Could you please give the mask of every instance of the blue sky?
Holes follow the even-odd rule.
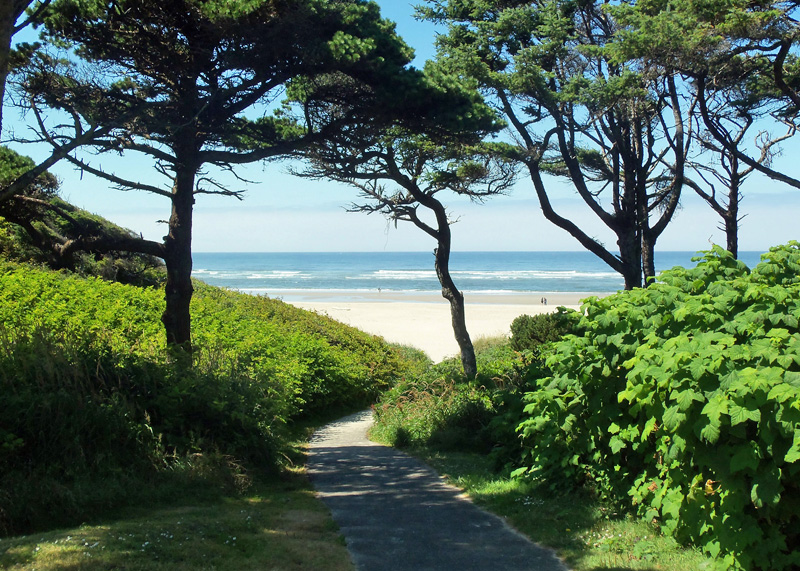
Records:
[[[354,189],[341,184],[300,179],[287,173],[286,162],[245,167],[238,172],[249,181],[244,202],[225,197],[199,196],[196,204],[193,247],[196,252],[257,251],[423,251],[435,248],[435,241],[409,224],[390,225],[381,216],[345,212],[345,208],[358,197]],[[497,197],[479,206],[464,200],[441,196],[457,223],[453,225],[453,248],[460,251],[549,250],[581,250],[580,246],[570,235],[544,220],[529,181],[523,178],[508,196]],[[51,169],[62,181],[62,195],[68,200],[158,241],[167,231],[163,221],[169,217],[168,200],[141,192],[119,192],[87,174],[82,176],[64,162]],[[751,177],[745,189],[744,218],[740,238],[740,249],[763,251],[774,245],[800,238],[797,221],[800,217],[800,192],[762,178]],[[683,207],[659,241],[659,250],[701,250],[713,243],[725,244],[717,216],[693,194],[684,192]],[[413,20],[413,1],[378,0],[384,16],[395,21],[400,35],[416,49],[418,67],[434,54],[434,26]],[[615,246],[614,236],[593,217],[571,188],[553,180],[552,186],[555,208],[611,248]],[[104,165],[104,169],[137,174],[148,167],[137,160],[122,157]],[[16,111],[9,108],[4,114],[4,128],[24,129],[24,124],[15,119]],[[776,167],[794,166],[795,152],[787,152],[774,163]],[[16,147],[36,159],[36,148]]]

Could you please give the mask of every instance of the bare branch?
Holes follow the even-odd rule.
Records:
[[[194,193],[196,195],[202,194],[211,195],[215,195],[233,197],[241,201],[244,199],[245,190],[233,191],[228,189],[210,177],[199,177],[196,182]],[[213,190],[201,188],[201,184],[206,184],[216,188],[218,190]]]
[[[170,191],[150,185],[133,181],[116,176],[112,173],[108,173],[99,168],[94,167],[85,162],[70,155],[66,155],[65,159],[80,169],[112,183],[120,190],[139,190],[153,193],[171,199],[173,194]]]

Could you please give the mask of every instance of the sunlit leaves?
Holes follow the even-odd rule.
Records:
[[[601,493],[625,505],[627,496],[641,515],[657,520],[680,540],[691,540],[718,558],[720,568],[789,569],[800,565],[800,556],[787,547],[798,540],[796,528],[789,523],[792,509],[779,506],[798,505],[797,486],[788,484],[800,471],[800,333],[796,320],[800,312],[800,286],[796,281],[800,242],[772,249],[752,272],[720,248],[705,254],[695,269],[676,268],[662,275],[660,282],[648,288],[585,301],[581,336],[573,336],[556,345],[554,356],[547,361],[554,375],[548,386],[561,388],[543,400],[541,393],[530,393],[527,417],[519,427],[532,449],[530,460],[533,473],[547,476],[561,454],[567,454],[573,462],[559,473],[577,483],[591,481]],[[564,411],[577,416],[568,438],[551,425]]]

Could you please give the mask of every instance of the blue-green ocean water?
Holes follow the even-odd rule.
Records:
[[[310,289],[331,292],[373,291],[404,292],[437,292],[440,288],[435,274],[433,254],[429,252],[388,252],[350,253],[195,253],[193,276],[207,283],[251,293],[266,294],[296,290],[308,293]],[[590,252],[453,252],[451,259],[451,271],[457,287],[463,291],[490,294],[544,292],[614,292],[624,287],[622,278]],[[691,259],[698,254],[691,252],[659,252],[656,256],[657,271],[662,271],[677,265],[693,266]],[[761,252],[743,252],[740,257],[750,268],[758,263]]]

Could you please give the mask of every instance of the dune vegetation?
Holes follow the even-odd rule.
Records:
[[[78,273],[7,259],[0,264],[0,381],[5,404],[0,410],[0,531],[6,537],[108,519],[139,509],[122,527],[143,517],[173,518],[176,509],[202,510],[205,501],[243,502],[268,519],[281,502],[252,499],[281,496],[306,506],[295,469],[304,462],[297,446],[304,428],[377,401],[374,438],[421,454],[486,506],[503,514],[537,541],[554,547],[577,570],[612,565],[622,568],[690,569],[703,563],[724,569],[790,569],[797,565],[797,474],[800,469],[800,414],[798,389],[800,328],[800,243],[773,248],[752,271],[720,248],[704,254],[694,269],[674,268],[649,287],[586,300],[582,311],[520,318],[512,325],[512,338],[476,342],[479,375],[468,380],[456,359],[433,365],[417,351],[387,345],[381,339],[274,299],[236,293],[196,282],[192,305],[194,344],[190,362],[167,345],[160,322],[164,302],[155,267],[149,268],[145,286],[106,280],[112,259]],[[4,562],[31,561],[41,544],[24,539],[10,539]],[[319,522],[306,542],[328,534],[324,517]],[[84,525],[80,537],[112,537]],[[55,544],[71,545],[59,532],[47,532]],[[57,567],[72,551],[66,550],[53,560]],[[6,252],[16,239],[5,233]]]
[[[84,521],[120,504],[136,503],[140,494],[154,493],[154,482],[172,479],[199,479],[211,474],[214,485],[223,482],[233,491],[246,486],[254,474],[276,472],[284,461],[288,430],[296,422],[368,405],[410,367],[400,352],[374,337],[321,316],[299,310],[280,301],[217,289],[198,282],[192,308],[196,345],[190,365],[177,361],[167,348],[159,319],[164,303],[161,291],[2,261],[0,271],[0,382],[5,404],[0,409],[1,530],[5,535]]]

